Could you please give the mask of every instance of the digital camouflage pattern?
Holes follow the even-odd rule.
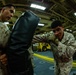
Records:
[[[41,35],[34,36],[34,41],[33,39],[34,43],[36,42],[40,42],[38,41],[42,42],[46,42],[50,43],[52,52],[53,52],[55,63],[55,75],[69,75],[70,72],[72,68],[73,56],[74,52],[75,54],[76,48],[76,42],[74,37],[71,33],[65,32],[64,31],[64,35],[62,41],[58,41],[55,37],[53,33],[52,35],[50,31],[49,33]]]
[[[8,40],[10,34],[10,30],[9,30],[8,26],[1,22],[0,23],[0,46],[4,47],[6,44]]]
[[[0,55],[2,51],[2,47],[3,49],[6,45],[10,34],[10,30],[9,30],[8,26],[1,22],[0,23]],[[7,70],[5,65],[1,64],[1,61],[0,64],[0,75],[7,75]]]

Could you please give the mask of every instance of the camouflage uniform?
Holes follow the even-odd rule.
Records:
[[[75,54],[76,48],[76,42],[74,37],[71,33],[65,32],[64,31],[64,35],[62,40],[60,41],[58,41],[58,46],[56,45],[52,42],[50,42],[51,48],[53,49],[51,49],[53,53],[55,62],[55,75],[69,75],[70,72],[72,68],[73,57],[72,59],[74,52]],[[54,40],[54,38],[50,33],[46,33],[48,34],[38,35],[36,39],[36,37],[33,38],[35,39],[34,42],[38,42],[42,40],[44,42],[49,42],[50,37],[52,37]],[[38,36],[39,38],[37,41]]]
[[[2,52],[2,48],[4,48],[8,40],[10,34],[10,30],[9,30],[8,26],[1,22],[0,23],[0,55]],[[6,75],[6,71],[4,65],[3,66],[0,62],[0,75]]]
[[[31,58],[31,62],[33,67],[34,67],[33,56],[34,53],[32,49],[32,46],[30,46],[28,50],[30,54],[29,59]]]
[[[10,36],[10,31],[8,27],[8,26],[1,22],[0,23],[0,46],[4,47],[6,44],[8,40],[9,34]]]

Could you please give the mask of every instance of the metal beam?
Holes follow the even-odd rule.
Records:
[[[59,14],[56,12],[52,10],[50,10],[50,11],[59,16],[67,20],[72,23],[75,23],[73,22],[66,17],[62,16],[64,15]]]
[[[6,4],[5,1],[6,0],[1,0],[4,6]]]

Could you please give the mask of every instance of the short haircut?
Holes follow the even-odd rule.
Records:
[[[3,6],[4,7],[10,7],[8,8],[12,7],[16,7],[12,4],[8,4]]]
[[[52,22],[51,27],[51,28],[55,28],[59,26],[63,26],[62,25],[61,21],[57,20],[56,20]]]

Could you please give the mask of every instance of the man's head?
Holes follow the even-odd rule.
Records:
[[[53,21],[51,25],[51,28],[57,38],[60,40],[62,39],[64,33],[64,29],[61,22],[58,20],[54,21]]]
[[[2,7],[4,8],[1,9],[0,16],[0,20],[3,22],[10,20],[13,16],[15,12],[15,9],[13,5],[12,4],[8,4]]]

